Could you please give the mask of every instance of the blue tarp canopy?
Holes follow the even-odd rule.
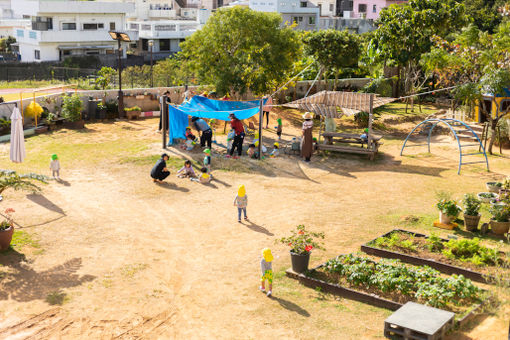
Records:
[[[226,121],[230,120],[229,115],[233,113],[239,120],[247,119],[259,113],[260,107],[260,100],[248,101],[229,101],[215,100],[200,96],[194,96],[188,101],[183,103],[177,107],[169,104],[169,144],[173,144],[173,139],[178,138],[185,139],[185,130],[188,125],[188,116],[194,116],[202,118],[222,120]]]

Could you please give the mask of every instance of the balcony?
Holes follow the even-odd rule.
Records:
[[[92,42],[113,41],[106,30],[92,31],[79,31],[75,30],[63,31],[40,31],[24,29],[26,30],[17,29],[16,32],[16,37],[19,42],[32,43],[30,44],[39,43],[75,43]]]
[[[171,9],[163,9],[159,10],[151,9],[153,10],[149,10],[149,17],[152,18],[175,18],[176,16],[176,11]]]

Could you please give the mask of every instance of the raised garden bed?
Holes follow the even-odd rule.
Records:
[[[455,274],[462,275],[472,280],[485,283],[494,283],[498,281],[491,273],[491,270],[496,270],[499,266],[491,265],[479,265],[463,260],[448,257],[441,252],[433,252],[426,247],[433,245],[427,241],[431,238],[426,235],[400,229],[395,229],[361,246],[361,250],[367,254],[385,258],[398,259],[404,262],[416,265],[427,265],[446,274]],[[391,249],[379,246],[377,240],[384,238],[390,239],[394,233],[399,233],[402,237],[403,244],[395,246]],[[434,236],[437,243],[446,244],[449,240]],[[504,253],[499,252],[500,259],[506,263],[506,265],[510,265]],[[506,283],[510,283],[509,278],[503,278]],[[506,270],[506,274],[510,275],[510,270]],[[505,271],[499,267],[500,270]]]
[[[399,261],[392,261],[384,260],[377,262],[367,256],[347,255],[342,255],[302,274],[295,273],[290,269],[286,271],[287,276],[296,279],[306,286],[315,289],[320,288],[322,291],[375,306],[392,310],[397,310],[407,302],[411,301],[421,303],[430,302],[440,308],[455,312],[457,323],[462,326],[482,310],[482,306],[489,301],[487,292],[473,285],[470,281],[460,277],[445,278],[441,277],[439,272],[427,267],[416,267],[403,264]],[[413,291],[417,286],[404,293],[406,285],[412,286],[415,281],[410,272],[419,273],[424,278],[421,280],[430,280],[430,284],[420,284],[424,289],[423,293]],[[388,273],[388,268],[394,268],[400,274],[395,274],[393,280],[385,280],[390,285],[383,289],[374,282],[383,282],[382,278],[376,277],[378,273]],[[437,296],[432,296],[434,289],[426,290],[430,287],[443,280],[442,292]],[[373,268],[371,274],[364,270],[366,263],[375,266],[380,265],[385,267],[384,271]],[[351,268],[344,272],[336,271],[338,263],[345,263]],[[453,290],[467,295],[461,299],[458,295],[446,297]],[[399,271],[405,271],[409,269],[409,277],[404,277]],[[362,278],[365,273],[371,278]],[[395,287],[389,287],[395,283]]]

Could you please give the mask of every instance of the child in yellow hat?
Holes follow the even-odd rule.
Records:
[[[271,297],[272,293],[273,274],[272,267],[273,256],[269,248],[265,248],[262,250],[261,269],[262,274],[261,279],[261,286],[258,288],[263,292],[265,292],[265,282],[267,279],[268,285],[267,297]]]
[[[241,185],[238,190],[238,194],[236,196],[234,200],[234,206],[237,206],[238,210],[238,222],[241,222],[241,215],[243,211],[244,213],[244,220],[248,220],[246,209],[248,203],[248,199],[246,194],[246,190],[244,185]]]
[[[270,157],[274,157],[272,158],[279,156],[279,143],[277,142],[275,142],[273,146],[274,146],[274,148],[270,155]]]

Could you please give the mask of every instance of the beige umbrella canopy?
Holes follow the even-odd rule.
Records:
[[[11,116],[11,132],[10,157],[11,161],[17,163],[22,163],[26,156],[26,152],[25,148],[23,126],[22,117],[18,108],[16,106]]]
[[[288,107],[294,108],[305,111],[310,111],[328,118],[339,118],[344,115],[352,115],[361,111],[370,112],[370,98],[372,94],[366,93],[331,91],[321,91],[311,96],[293,101],[282,105]],[[397,98],[380,97],[374,94],[373,109],[379,107],[396,100]]]

